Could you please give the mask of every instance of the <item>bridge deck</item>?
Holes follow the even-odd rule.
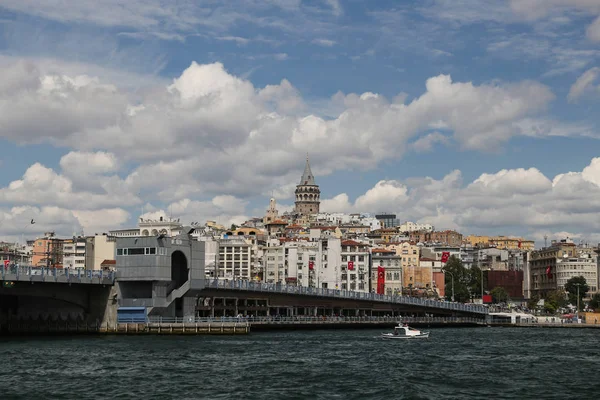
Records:
[[[80,269],[36,267],[30,266],[12,266],[10,267],[1,267],[0,280],[7,282],[31,282],[54,283],[73,283],[90,284],[113,285],[115,278],[114,272],[97,271]]]
[[[206,282],[206,287],[212,289],[240,291],[248,291],[296,295],[319,297],[342,299],[349,299],[376,302],[415,306],[424,308],[435,309],[440,309],[480,315],[488,315],[488,308],[482,305],[457,303],[428,299],[405,296],[394,296],[371,293],[329,289],[271,284],[259,283],[247,281],[233,281],[227,282],[214,280]]]

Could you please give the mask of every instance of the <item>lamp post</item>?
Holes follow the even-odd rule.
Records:
[[[449,273],[451,275],[452,279],[452,285],[451,283],[452,291],[452,301],[453,303],[455,299],[454,292],[454,276],[452,272],[445,270],[442,271],[445,273]]]
[[[482,305],[483,303],[484,289],[483,270],[484,269],[480,268],[481,276],[481,293]]]
[[[580,289],[579,291],[581,284],[579,283],[574,284],[577,286],[577,319],[578,321],[576,322],[579,322],[579,316],[580,298]]]

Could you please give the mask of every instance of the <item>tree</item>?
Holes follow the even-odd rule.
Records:
[[[579,305],[580,309],[583,305],[583,299],[590,288],[583,276],[574,276],[568,280],[564,287],[566,292],[568,293],[569,302],[574,305]]]
[[[555,290],[547,293],[544,302],[544,306],[546,310],[550,313],[554,313],[560,308],[564,307],[567,303],[565,297],[565,293],[559,290]]]
[[[492,296],[494,304],[495,303],[505,303],[509,300],[508,292],[502,287],[497,286],[490,293]]]
[[[452,282],[454,277],[454,291],[455,301],[460,302],[465,302],[470,300],[470,292],[469,288],[470,278],[467,270],[463,265],[461,260],[454,256],[450,257],[443,269],[444,271],[450,272],[445,274],[445,289],[446,297],[448,298],[452,296]]]
[[[235,230],[238,228],[235,224],[232,224],[230,228],[230,230],[234,231]]]
[[[591,300],[588,305],[589,305],[589,307],[595,310],[596,310],[600,309],[600,293],[597,293],[592,296]]]
[[[473,266],[468,270],[469,280],[469,289],[471,293],[475,297],[480,297],[482,292],[482,271],[478,266]],[[483,288],[485,289],[487,286],[487,274],[483,274]]]
[[[533,310],[537,308],[537,305],[540,299],[538,295],[535,295],[527,301],[527,305],[528,309]]]

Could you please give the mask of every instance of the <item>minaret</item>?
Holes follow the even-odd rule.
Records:
[[[316,185],[315,180],[310,167],[308,155],[307,155],[305,168],[299,185],[297,185],[295,192],[295,212],[304,215],[310,215],[319,213],[320,201],[320,190],[318,185]]]

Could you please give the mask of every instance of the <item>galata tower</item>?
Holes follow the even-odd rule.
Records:
[[[296,186],[295,195],[295,212],[304,215],[310,215],[319,213],[320,201],[320,190],[318,185],[316,185],[315,180],[310,167],[308,156],[307,156],[305,168],[299,185]]]

